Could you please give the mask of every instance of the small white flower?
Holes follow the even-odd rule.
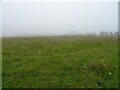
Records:
[[[103,82],[105,80],[103,79],[101,82]]]
[[[108,73],[111,74],[111,72]]]
[[[70,83],[67,85],[72,85]]]
[[[85,66],[84,64],[84,68],[87,68],[86,64]]]

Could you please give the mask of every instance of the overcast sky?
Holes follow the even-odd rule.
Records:
[[[92,32],[109,31],[117,31],[118,29],[118,6],[116,2],[83,2],[58,2],[60,3],[53,2],[47,3],[49,2],[41,2],[37,3],[33,2],[32,3],[26,2],[15,2],[7,3],[3,3],[2,11],[3,9],[2,18],[2,27],[3,25],[2,32],[3,36],[9,36],[26,35],[53,34],[64,34],[73,32],[80,33]]]

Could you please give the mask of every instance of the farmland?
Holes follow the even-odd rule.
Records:
[[[118,41],[116,36],[51,36],[47,37],[23,37],[5,38],[1,39],[3,40],[2,45],[3,45],[2,49],[2,64],[3,62],[2,69],[2,82],[3,88],[57,88],[117,88],[118,86]]]

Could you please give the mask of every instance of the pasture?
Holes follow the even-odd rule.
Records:
[[[51,36],[47,37],[21,37],[7,38],[3,38],[2,45],[3,45],[2,49],[2,64],[3,62],[2,71],[2,82],[3,88],[117,88],[118,86],[118,38],[115,36]]]

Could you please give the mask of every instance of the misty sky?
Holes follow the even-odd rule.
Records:
[[[0,2],[0,29],[2,26],[2,6]]]
[[[65,2],[55,3],[54,2],[48,3],[37,3],[31,2],[33,3],[25,2],[18,3],[12,2],[10,3],[4,3],[2,9],[3,11],[2,16],[2,27],[3,25],[2,32],[3,36],[8,36],[27,35],[32,35],[51,34],[63,34],[75,32],[78,33],[94,32],[107,31],[117,31],[118,29],[118,7],[117,3],[113,2],[102,2],[94,3],[96,2],[76,3]]]

